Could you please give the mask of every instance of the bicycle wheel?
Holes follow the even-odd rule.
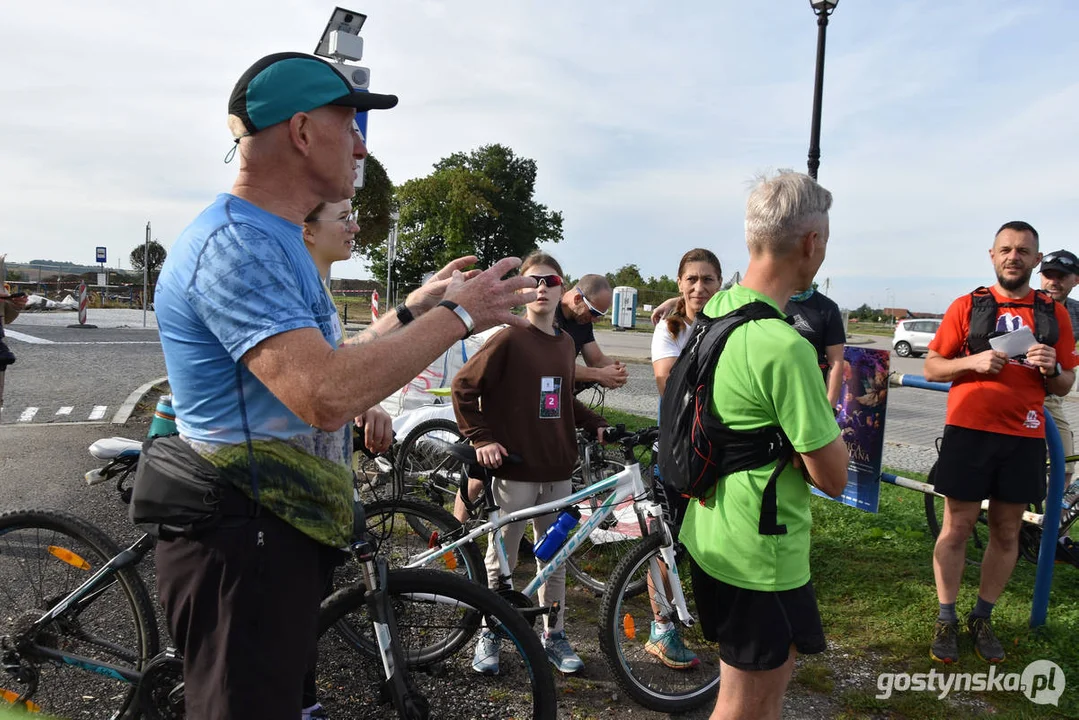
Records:
[[[385,557],[391,568],[407,566],[420,554],[442,542],[446,536],[461,529],[462,525],[454,516],[443,508],[432,503],[414,499],[403,498],[381,500],[365,505],[366,525],[368,532],[378,544],[378,552]],[[471,542],[443,555],[425,567],[455,572],[482,584],[486,584],[486,570],[482,554],[477,546]]]
[[[639,544],[643,534],[631,499],[617,506],[609,518],[602,523],[566,560],[567,572],[583,585],[599,595],[605,592],[608,579],[619,562]],[[622,471],[627,467],[623,462],[605,458],[599,463],[595,463],[591,477],[603,479]],[[576,505],[582,514],[582,521],[591,515],[600,505],[602,498],[593,498]],[[571,478],[574,492],[586,487],[579,466]],[[644,586],[640,585],[635,589],[640,592]]]
[[[660,560],[659,548],[662,542],[661,534],[652,534],[643,540],[617,567],[611,577],[611,584],[600,605],[599,643],[608,667],[623,690],[643,706],[654,711],[670,713],[687,711],[704,705],[715,698],[719,682],[719,645],[704,638],[700,623],[684,628],[675,620],[685,645],[697,655],[700,664],[690,669],[671,669],[645,649],[654,615],[648,593],[633,592],[633,585],[646,583],[650,563]],[[688,581],[690,575],[688,554],[683,549],[678,555],[678,578],[684,578],[682,585],[691,615],[698,617],[693,594]]]
[[[540,641],[521,615],[497,594],[461,577],[436,570],[390,570],[387,589],[391,596],[398,634],[414,684],[431,701],[432,719],[453,720],[460,718],[527,718],[553,720],[556,716],[556,697],[553,677]],[[321,702],[331,717],[384,719],[386,711],[378,692],[384,678],[382,663],[375,652],[355,653],[334,634],[324,632],[345,617],[352,617],[353,624],[364,629],[368,637],[373,637],[362,586],[353,586],[340,591],[324,601],[320,616],[319,667],[318,684]],[[461,653],[431,652],[432,648],[455,636],[475,634],[481,616],[502,638],[498,675],[479,675],[472,668],[473,648],[464,648]]]
[[[57,511],[36,509],[5,512],[0,517],[0,634],[5,650],[11,646],[27,682],[38,685],[29,699],[43,712],[67,718],[137,717],[135,686],[127,681],[45,658],[41,650],[59,650],[97,664],[105,663],[131,671],[139,671],[158,653],[158,637],[153,607],[143,582],[133,568],[122,569],[80,606],[72,608],[37,633],[28,633],[30,625],[104,566],[121,551],[104,533],[77,517]],[[17,682],[11,673],[0,678],[0,703],[10,702],[29,689],[29,684]]]
[[[394,491],[396,497],[412,497],[428,501],[452,511],[454,499],[462,479],[467,475],[461,462],[446,454],[445,445],[466,442],[455,421],[442,418],[435,418],[418,423],[408,434],[397,453]]]

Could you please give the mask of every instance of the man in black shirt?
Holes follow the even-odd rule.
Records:
[[[583,356],[586,366],[577,366],[575,379],[577,383],[597,382],[605,388],[619,388],[627,382],[628,374],[625,365],[606,356],[596,341],[592,324],[595,319],[603,317],[609,312],[613,295],[609,282],[601,275],[589,274],[583,276],[575,286],[564,293],[556,309],[555,323],[573,339],[577,354]]]
[[[817,353],[818,361],[825,379],[829,403],[834,409],[839,401],[843,378],[843,356],[846,337],[841,312],[837,304],[821,293],[811,288],[798,295],[792,296],[785,310],[786,314],[790,316],[793,327],[812,344]]]

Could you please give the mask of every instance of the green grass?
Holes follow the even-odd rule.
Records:
[[[1020,692],[955,692],[943,701],[930,692],[894,692],[889,699],[877,699],[877,675],[884,672],[926,673],[943,669],[929,659],[928,648],[938,607],[932,567],[933,540],[924,515],[924,495],[882,482],[880,510],[874,515],[814,496],[811,567],[826,634],[835,648],[822,655],[803,658],[794,681],[808,690],[828,694],[843,706],[843,717],[875,717],[961,720],[992,712],[1007,718],[1079,717],[1079,692],[1066,688],[1058,706],[1033,704]],[[1062,564],[1055,567],[1047,626],[1035,632],[1028,628],[1036,567],[1021,558],[994,611],[994,627],[1009,655],[996,672],[1019,673],[1034,660],[1050,660],[1062,668],[1066,680],[1079,684],[1079,570]],[[963,618],[977,600],[979,566],[967,565],[957,606]],[[961,663],[946,672],[988,672],[988,665],[976,659],[965,631],[960,643]],[[608,409],[604,414],[611,424],[623,423],[631,430],[655,423],[652,419]],[[886,467],[887,472],[924,481],[924,475]],[[853,677],[864,678],[851,686]]]
[[[813,498],[813,539],[811,564],[826,634],[853,658],[851,666],[874,677],[881,672],[929,672],[935,666],[927,654],[937,607],[932,565],[933,540],[926,525],[922,494],[884,483],[879,514],[869,514],[819,498]],[[1072,633],[1079,620],[1079,571],[1069,566],[1056,566],[1047,627],[1035,633],[1028,628],[1036,566],[1021,559],[994,612],[994,627],[1010,655],[998,672],[1020,672],[1032,660],[1051,660],[1061,667],[1065,676],[1079,680],[1079,643]],[[851,713],[894,713],[896,717],[953,719],[979,716],[976,703],[986,703],[1007,718],[1079,717],[1079,703],[1074,692],[1064,692],[1060,708],[1034,705],[1020,693],[1005,692],[961,693],[948,703],[927,692],[894,693],[888,700],[877,700],[875,682],[869,687],[843,691],[839,697]],[[967,565],[957,607],[963,617],[976,602],[979,568]],[[961,660],[954,672],[987,672],[988,666],[977,659],[965,634],[961,638]],[[895,470],[900,475],[921,479],[915,474]],[[814,689],[820,682],[812,678],[806,685]],[[832,680],[842,682],[842,670]]]

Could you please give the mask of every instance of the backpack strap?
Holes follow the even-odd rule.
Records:
[[[1055,303],[1051,295],[1041,289],[1036,289],[1034,299],[1035,337],[1040,343],[1052,346],[1056,344],[1059,339],[1059,325],[1056,318]]]
[[[995,298],[985,286],[976,288],[970,295],[972,302],[971,306],[967,342],[967,354],[973,355],[990,349],[989,338],[995,334],[998,310],[998,306]]]

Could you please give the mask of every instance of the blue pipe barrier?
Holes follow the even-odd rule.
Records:
[[[1050,469],[1048,487],[1045,501],[1042,532],[1032,604],[1030,628],[1038,628],[1046,624],[1051,586],[1055,562],[1055,556],[1063,502],[1065,474],[1064,451],[1055,422],[1049,412],[1044,412],[1046,440],[1050,459]]]
[[[1063,504],[1065,470],[1064,451],[1056,425],[1049,412],[1044,411],[1045,433],[1050,463],[1050,472],[1044,508],[1042,531],[1029,625],[1032,629],[1044,626],[1047,620],[1049,600],[1054,570],[1057,542]],[[950,389],[951,383],[930,382],[920,375],[896,374],[893,379],[898,385],[945,392]],[[890,474],[882,473],[881,479],[894,484],[902,479]]]
[[[951,383],[944,383],[928,381],[923,376],[907,374],[895,374],[895,380],[899,385],[945,392],[949,391],[951,387]]]

